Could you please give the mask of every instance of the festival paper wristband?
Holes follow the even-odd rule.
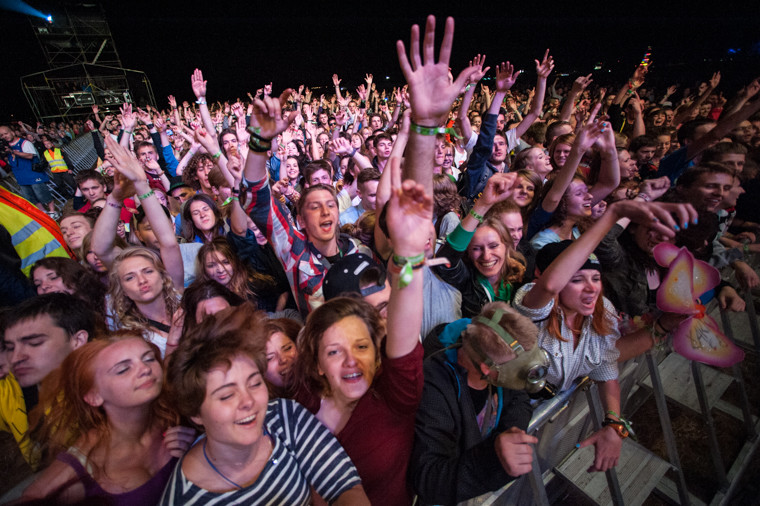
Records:
[[[411,130],[421,135],[430,136],[434,136],[438,134],[448,134],[452,135],[456,138],[460,139],[463,137],[458,134],[456,130],[452,128],[440,127],[429,127],[411,123]]]

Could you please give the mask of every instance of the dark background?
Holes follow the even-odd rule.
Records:
[[[304,84],[331,92],[331,75],[337,72],[352,92],[367,72],[373,73],[379,88],[403,82],[396,56],[395,41],[400,38],[407,42],[412,23],[424,24],[426,13],[437,15],[440,40],[444,15],[453,15],[457,23],[451,65],[456,73],[477,53],[485,53],[491,66],[503,59],[526,71],[517,84],[531,87],[535,81],[534,62],[548,46],[556,60],[555,74],[570,73],[566,81],[603,63],[602,70],[594,72],[595,83],[621,85],[651,45],[653,62],[647,86],[681,83],[685,87],[708,78],[714,70],[722,69],[724,79],[719,89],[728,94],[760,74],[760,6],[728,2],[700,3],[677,2],[650,7],[640,2],[464,2],[455,4],[415,2],[354,2],[343,6],[338,2],[313,2],[305,7],[288,2],[204,3],[155,0],[103,3],[123,66],[148,73],[159,107],[166,107],[165,97],[172,92],[180,100],[192,100],[189,76],[195,67],[201,68],[209,82],[209,100],[232,100],[273,80],[275,91]],[[27,16],[5,10],[0,11],[0,47],[2,52],[0,78],[0,121],[31,118],[31,112],[20,90],[20,76],[47,69]],[[56,17],[57,3],[31,0],[31,5]]]

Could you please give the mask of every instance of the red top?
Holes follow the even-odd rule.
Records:
[[[415,349],[406,356],[394,359],[386,358],[384,347],[381,351],[382,365],[369,390],[359,401],[346,425],[336,437],[352,460],[362,480],[362,484],[371,504],[398,505],[411,505],[413,495],[407,488],[406,481],[407,469],[413,443],[415,414],[421,398],[423,385],[423,347],[419,342]],[[320,397],[305,395],[299,392],[296,400],[316,415],[320,406]]]

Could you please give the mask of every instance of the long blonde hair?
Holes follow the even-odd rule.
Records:
[[[110,285],[109,289],[110,305],[119,322],[122,329],[148,329],[148,320],[139,310],[136,304],[124,292],[119,274],[119,269],[122,262],[128,258],[139,257],[147,259],[161,275],[163,287],[162,293],[168,317],[171,319],[179,307],[180,303],[180,295],[175,289],[172,280],[158,254],[146,247],[131,247],[124,250],[117,256],[109,273]]]

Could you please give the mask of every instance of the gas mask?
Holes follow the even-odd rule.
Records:
[[[492,370],[497,372],[496,380],[490,376],[485,378],[488,382],[496,386],[514,390],[524,390],[528,393],[537,393],[544,388],[549,366],[549,357],[545,350],[537,345],[527,352],[499,323],[504,312],[498,308],[490,319],[482,316],[478,316],[472,319],[472,323],[479,323],[488,327],[496,333],[510,348],[516,354],[516,358],[500,364],[495,364],[491,358],[474,342],[468,342],[464,347],[476,363],[483,362]]]

